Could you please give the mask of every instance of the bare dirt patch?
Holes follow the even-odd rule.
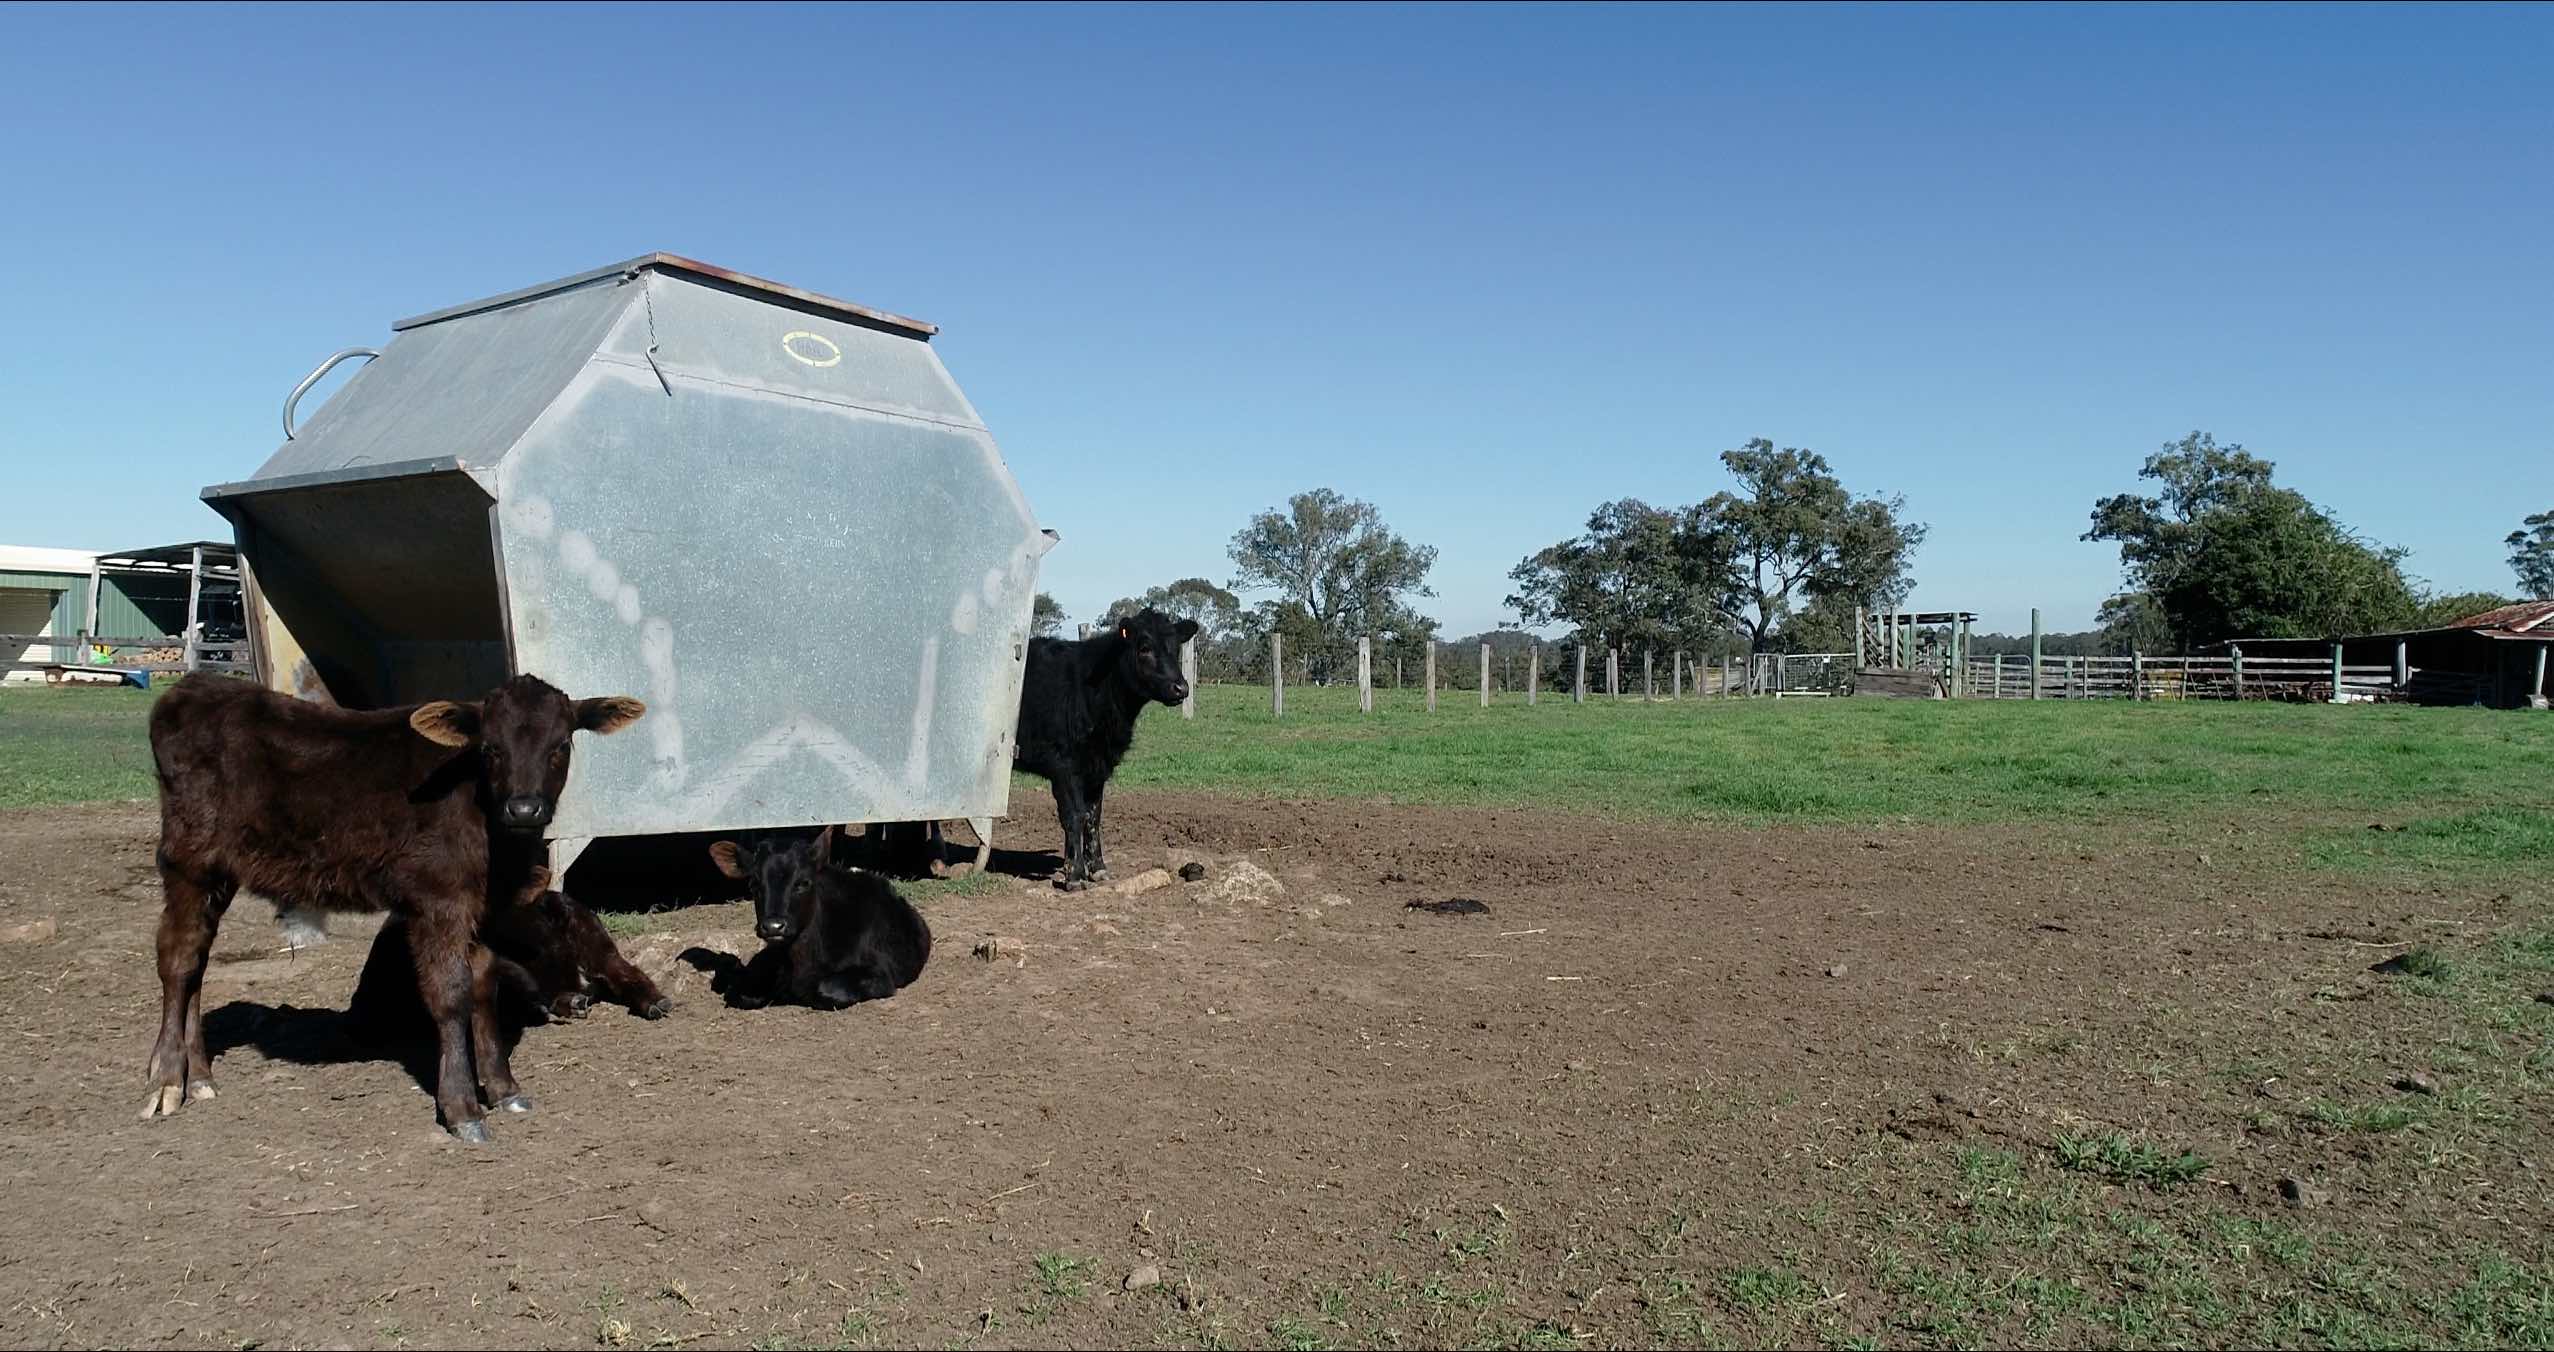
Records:
[[[1,945],[0,1337],[12,1345],[1010,1346],[1689,1343],[1697,1340],[2066,1341],[2118,1287],[1956,1310],[1898,1278],[1952,1227],[1978,1223],[2005,1167],[2064,1184],[2098,1224],[2161,1224],[2179,1213],[2406,1238],[2399,1283],[2462,1281],[2462,1252],[2543,1232],[2548,1197],[2520,1158],[2542,1148],[2522,1086],[2499,1080],[2443,1161],[2348,1116],[2436,1061],[2446,1015],[2368,965],[2417,942],[2468,946],[2541,913],[2542,899],[2497,892],[2347,895],[2328,881],[2187,865],[2187,849],[2001,831],[1739,830],[1500,812],[1129,794],[1110,802],[1111,860],[1121,875],[1202,862],[1206,877],[1137,894],[1064,895],[1022,878],[928,901],[935,961],[896,999],[842,1013],[726,1010],[673,955],[695,942],[744,946],[746,908],[702,905],[650,917],[622,944],[665,979],[676,1014],[652,1024],[615,1009],[527,1034],[515,1067],[540,1109],[475,1151],[444,1139],[413,1070],[357,1052],[336,1031],[369,931],[288,953],[266,907],[243,900],[225,926],[204,1000],[220,1096],[159,1124],[135,1121],[155,1013],[153,808],[131,805],[0,813],[0,928],[53,920],[50,936]],[[1054,848],[1052,815],[1025,809],[1000,831],[1005,847]],[[2206,1320],[2165,1310],[2162,1331],[2210,1341]],[[1407,903],[1476,898],[1486,913],[1430,914]],[[2446,1071],[2443,1102],[2482,1073]]]

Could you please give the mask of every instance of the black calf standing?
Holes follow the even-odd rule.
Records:
[[[740,968],[722,972],[717,986],[733,1006],[753,1008],[780,1001],[830,1009],[888,997],[917,978],[928,959],[932,937],[921,915],[880,875],[837,867],[832,858],[834,830],[829,826],[811,841],[750,844],[722,841],[710,846],[713,859],[724,874],[749,881],[756,906],[756,931],[765,946]]]
[[[1189,687],[1180,667],[1180,649],[1196,634],[1197,624],[1148,609],[1119,619],[1109,631],[1077,642],[1033,637],[1027,651],[1017,739],[1017,768],[1042,776],[1052,785],[1065,842],[1067,869],[1059,885],[1070,892],[1109,878],[1100,838],[1105,786],[1131,744],[1137,717],[1149,703],[1178,704],[1188,697]]]

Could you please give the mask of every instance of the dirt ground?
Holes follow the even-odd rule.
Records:
[[[1774,1338],[1723,1274],[1776,1266],[1818,1277],[1813,1328],[1884,1335],[1892,1298],[1871,1283],[1868,1235],[1946,1207],[1949,1151],[1969,1144],[2044,1155],[2058,1133],[2105,1127],[2201,1151],[2215,1163],[2195,1202],[2117,1202],[2279,1215],[2278,1179],[2307,1179],[2327,1220],[2420,1232],[2426,1246],[2542,1232],[2548,1197],[2529,1169],[2487,1140],[2413,1190],[2354,1142],[2257,1126],[2263,1102],[2374,1093],[2421,1036],[2414,1006],[2362,997],[2376,946],[2493,922],[2517,901],[2483,890],[2366,896],[2242,867],[2243,842],[2127,846],[2012,830],[1743,829],[1608,823],[1543,814],[1126,794],[1109,805],[1110,857],[1119,874],[1197,859],[1209,877],[1136,896],[1065,895],[1021,877],[927,903],[936,954],[918,983],[890,1001],[843,1012],[727,1010],[670,954],[706,938],[745,939],[746,907],[704,905],[654,916],[622,946],[666,977],[676,1014],[652,1024],[615,1009],[527,1033],[514,1064],[540,1108],[476,1150],[445,1139],[411,1070],[352,1051],[335,1029],[369,933],[340,919],[334,942],[286,955],[268,907],[243,900],[225,925],[204,999],[220,1096],[160,1123],[136,1121],[154,1020],[155,808],[141,804],[0,813],[0,928],[52,919],[54,934],[1,945],[0,1339],[12,1346],[561,1346],[1613,1344]],[[1026,796],[998,836],[1008,848],[1053,849],[1054,819]],[[1487,915],[1426,915],[1408,901],[1483,900]]]

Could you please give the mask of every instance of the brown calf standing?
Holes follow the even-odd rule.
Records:
[[[472,939],[490,902],[516,898],[542,857],[542,837],[569,774],[572,733],[616,731],[644,714],[642,702],[622,695],[575,701],[532,675],[514,676],[481,700],[352,712],[279,695],[234,678],[196,675],[179,683],[154,705],[149,727],[163,813],[158,859],[166,896],[157,945],[164,1004],[142,1116],[147,1120],[214,1095],[202,1033],[201,988],[206,961],[224,912],[242,884],[284,907],[390,912],[405,924],[413,944],[415,981],[438,1038],[437,1106],[444,1126],[465,1142],[489,1139],[481,1103],[520,1113],[532,1105],[513,1080],[494,1014],[488,950]]]

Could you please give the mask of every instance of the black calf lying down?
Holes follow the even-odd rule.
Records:
[[[624,959],[597,917],[587,908],[549,886],[551,871],[537,865],[513,904],[494,909],[484,918],[478,937],[491,953],[489,993],[501,1020],[514,1028],[581,1017],[597,999],[624,1005],[644,1018],[659,1019],[671,1011],[671,1002],[645,974]],[[402,1040],[422,1033],[428,1026],[415,978],[406,925],[394,916],[377,935],[348,1008],[349,1023],[359,1035],[378,1041]]]
[[[829,1010],[890,996],[917,978],[927,961],[932,939],[923,919],[882,876],[838,867],[832,860],[834,831],[830,826],[811,841],[740,845],[725,840],[710,846],[713,859],[726,875],[749,881],[756,906],[757,932],[765,946],[741,965],[730,954],[709,957],[719,970],[712,987],[741,1009],[788,1002]]]

